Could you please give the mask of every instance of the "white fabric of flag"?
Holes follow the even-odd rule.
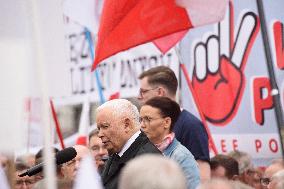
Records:
[[[7,179],[7,178],[4,171],[2,167],[0,165],[0,188],[3,189],[10,189]]]
[[[74,188],[72,189],[84,189],[88,188],[103,189],[101,178],[95,166],[95,162],[93,158],[89,155],[90,156],[87,156],[81,161],[79,170],[78,171],[76,176]]]

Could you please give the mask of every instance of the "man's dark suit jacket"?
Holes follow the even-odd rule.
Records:
[[[140,134],[127,150],[124,153],[119,159],[116,158],[117,154],[116,155],[112,155],[108,161],[106,163],[105,168],[102,174],[102,179],[105,189],[117,189],[118,187],[118,180],[121,170],[125,165],[128,161],[134,158],[139,155],[147,153],[154,153],[161,154],[161,153],[149,140],[146,135],[142,132]]]

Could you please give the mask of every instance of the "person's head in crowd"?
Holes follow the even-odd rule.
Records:
[[[36,165],[43,162],[43,150],[45,149],[42,148],[36,153],[35,158],[35,163]],[[56,148],[54,147],[52,147],[52,150],[54,153],[55,154],[60,151]]]
[[[163,156],[156,155],[150,154],[145,154],[147,155],[142,155],[130,161],[123,169],[119,179],[119,189],[174,189],[172,188],[181,189],[186,189],[186,180],[184,175],[181,169],[176,162]]]
[[[235,150],[228,153],[228,155],[238,161],[239,171],[239,179],[244,183],[257,188],[261,187],[260,180],[261,176],[258,171],[254,168],[251,157],[248,153],[237,150]]]
[[[242,151],[236,150],[229,152],[228,155],[229,156],[233,158],[238,161],[239,169],[239,174],[242,174],[249,170],[253,169],[253,164],[251,158],[251,156],[247,153]]]
[[[95,159],[96,165],[99,171],[102,171],[103,167],[104,167],[105,161],[103,158],[108,158],[108,152],[104,145],[103,144],[101,139],[98,135],[99,131],[98,129],[94,129],[94,130],[90,132],[89,137],[89,148],[92,154],[94,159]]]
[[[170,98],[174,101],[176,97],[176,93],[178,85],[178,81],[176,76],[174,72],[169,68],[165,66],[158,66],[153,68],[152,68],[144,72],[139,76],[140,82],[140,89],[138,99],[142,104],[144,103],[151,98],[157,96],[165,96]]]
[[[89,150],[86,146],[80,145],[77,145],[73,146],[77,153],[76,157],[72,160],[64,164],[63,164],[62,168],[62,172],[64,179],[67,179],[74,180],[75,177],[78,170],[79,169],[81,160],[88,155],[90,155],[90,151]]]
[[[271,180],[267,186],[268,189],[277,189],[278,185],[281,185],[281,183],[279,182],[284,181],[284,169],[282,170],[281,170],[272,175]]]
[[[141,129],[142,129],[144,133],[145,133],[152,143],[157,144],[161,143],[164,140],[165,136],[172,132],[173,130],[174,125],[178,118],[180,113],[180,108],[178,104],[174,101],[166,97],[154,97],[145,102],[145,104],[141,107],[140,112]]]
[[[25,171],[30,168],[30,167],[22,162],[15,162],[15,189],[32,189],[33,186],[35,182],[34,177],[35,176],[28,177],[30,176],[19,177],[19,174],[23,173]]]
[[[210,159],[211,177],[214,178],[226,178],[230,180],[234,180],[238,179],[239,172],[238,163],[235,159],[226,155],[219,154]]]
[[[43,162],[43,150],[45,149],[41,148],[36,154],[35,157],[35,165],[39,164]],[[35,175],[35,180],[36,182],[42,179],[43,179],[44,175],[43,177],[43,171],[41,171],[41,172]],[[56,165],[56,169],[57,175],[58,177],[62,177],[61,165],[57,166]],[[58,151],[59,153],[59,150],[57,148],[53,147],[52,148],[52,149],[55,155]]]
[[[198,189],[234,189],[232,183],[226,179],[216,178],[212,178],[212,179],[201,183],[197,188]]]
[[[125,99],[116,99],[114,100],[108,101],[103,104],[97,108],[96,113],[96,119],[97,127],[99,130],[98,136],[100,137],[104,145],[110,154],[116,153],[120,152],[125,143],[129,140],[128,139],[140,129],[139,116],[138,108],[129,101]]]
[[[273,160],[271,164],[266,168],[264,174],[262,179],[261,177],[261,183],[263,187],[263,188],[267,188],[267,187],[271,181],[272,176],[279,171],[283,170],[284,168],[284,160],[282,159],[275,159],[277,160]]]

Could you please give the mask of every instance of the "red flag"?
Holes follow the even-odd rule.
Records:
[[[93,71],[99,62],[119,52],[141,44],[153,41],[158,48],[164,53],[176,44],[186,33],[190,28],[220,21],[224,17],[226,6],[228,0],[105,0],[98,37],[98,42],[96,48],[96,57],[92,69]]]
[[[98,36],[98,42],[96,48],[96,55],[92,70],[94,70],[97,64],[101,61],[119,52],[141,44],[149,42],[154,40],[177,32],[186,30],[192,27],[192,25],[185,8],[182,8],[176,5],[175,0],[105,0],[101,20]]]
[[[116,92],[112,94],[111,94],[109,98],[109,100],[118,99],[119,99],[120,93],[121,92]]]
[[[158,49],[163,53],[164,53],[164,54],[178,42],[184,37],[188,30],[184,30],[186,31],[180,31],[173,34],[171,34],[167,36],[154,40],[153,42]]]
[[[189,17],[193,27],[202,26],[208,24],[214,23],[219,21],[222,20],[225,14],[226,6],[228,4],[228,0],[176,0],[176,4],[181,7],[185,8]],[[165,53],[184,37],[188,30],[184,30],[186,31],[180,31],[158,39],[153,41],[153,42],[162,53]]]

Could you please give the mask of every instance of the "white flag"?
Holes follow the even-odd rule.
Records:
[[[75,181],[74,189],[83,189],[90,188],[103,189],[103,188],[100,176],[95,166],[95,162],[91,156],[89,156],[91,155],[87,156],[81,161],[79,170],[78,170]]]
[[[0,188],[3,189],[10,189],[7,179],[7,178],[4,171],[0,165]]]

